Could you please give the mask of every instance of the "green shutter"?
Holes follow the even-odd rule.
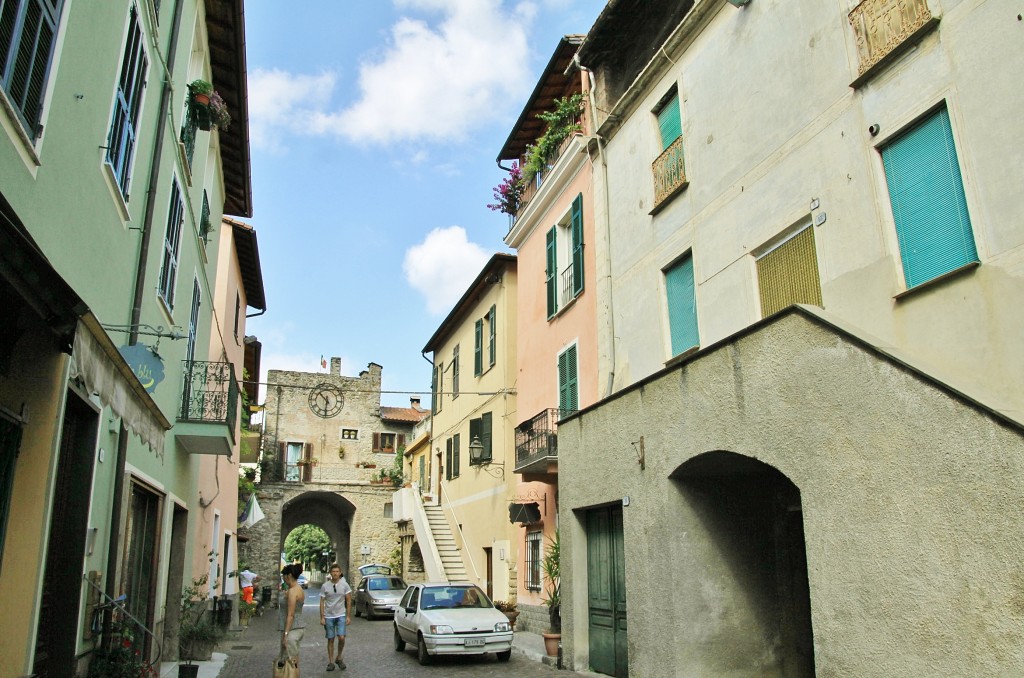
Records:
[[[450,437],[446,442],[446,463],[445,474],[446,480],[451,480],[453,476],[452,474],[453,464],[453,442]]]
[[[459,393],[459,346],[457,345],[453,348],[452,369],[452,396],[453,400],[458,397]]]
[[[492,413],[488,412],[481,415],[480,434],[483,447],[483,459],[488,462],[492,460]]]
[[[460,474],[460,434],[455,434],[452,440],[452,450],[453,462],[452,477],[458,477]]]
[[[496,362],[496,306],[492,305],[489,311],[489,365],[493,367]]]
[[[577,353],[576,346],[573,345],[560,355],[558,359],[559,393],[559,408],[564,412],[578,410],[578,386]]]
[[[883,149],[882,156],[899,243],[907,289],[926,282],[978,259],[947,108],[943,108]]]
[[[673,355],[677,355],[694,346],[699,345],[692,256],[689,256],[665,271],[665,277],[671,341]]]
[[[678,93],[673,93],[670,100],[665,103],[659,111],[657,115],[660,135],[662,144],[662,150],[667,149],[675,140],[681,136],[681,121],[678,97]]]
[[[483,320],[479,319],[475,321],[474,334],[474,376],[481,376],[483,369],[483,344]]]
[[[546,275],[547,317],[550,318],[554,316],[558,309],[557,304],[557,251],[556,247],[557,243],[557,239],[556,235],[557,227],[552,227],[546,235],[546,252],[547,256]]]
[[[431,389],[432,399],[431,410],[432,414],[436,414],[438,410],[438,393],[437,370],[432,367]]]
[[[584,283],[583,242],[583,221],[582,194],[578,194],[572,204],[572,219],[571,223],[573,272],[572,276],[573,296],[577,296],[583,291]]]

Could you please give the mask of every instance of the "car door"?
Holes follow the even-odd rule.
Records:
[[[367,582],[365,578],[357,585],[355,596],[355,607],[357,612],[364,610],[367,600]]]
[[[417,639],[416,619],[415,619],[419,604],[420,594],[420,587],[414,586],[407,591],[395,613],[395,622],[400,634],[407,642],[414,643]]]

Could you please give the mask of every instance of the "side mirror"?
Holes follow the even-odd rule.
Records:
[[[409,614],[415,614],[417,608],[413,607],[405,607],[405,612]]]

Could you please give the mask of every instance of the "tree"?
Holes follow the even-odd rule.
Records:
[[[292,561],[298,561],[306,565],[313,562],[319,563],[324,552],[328,552],[332,550],[330,539],[324,530],[314,525],[306,524],[297,527],[289,533],[284,545],[286,558]]]

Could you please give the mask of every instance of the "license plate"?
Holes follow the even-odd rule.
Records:
[[[483,638],[469,638],[464,640],[464,645],[467,647],[480,647],[484,646],[485,642]]]

